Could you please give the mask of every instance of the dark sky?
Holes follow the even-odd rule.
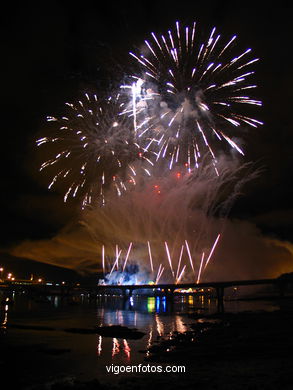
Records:
[[[252,47],[256,57],[261,57],[261,62],[257,67],[258,96],[265,103],[257,118],[265,122],[264,126],[245,135],[247,158],[264,167],[264,171],[260,178],[245,189],[246,193],[233,207],[232,216],[250,219],[259,217],[258,224],[266,232],[288,240],[292,239],[292,224],[289,217],[292,213],[292,74],[292,7],[260,6],[242,7],[234,2],[194,2],[181,1],[171,5],[169,1],[141,2],[110,2],[106,3],[84,1],[74,6],[72,2],[51,1],[33,5],[29,2],[10,7],[1,17],[1,64],[2,120],[1,165],[2,169],[1,186],[2,245],[9,245],[27,238],[38,239],[52,236],[76,215],[75,204],[64,205],[62,195],[47,190],[39,175],[34,152],[36,135],[44,125],[46,115],[62,113],[65,101],[73,100],[83,89],[94,88],[102,91],[117,85],[129,67],[128,51],[148,38],[151,31],[164,32],[175,24],[176,19],[187,24],[196,20],[209,30],[214,26],[228,38],[236,33],[242,48]]]

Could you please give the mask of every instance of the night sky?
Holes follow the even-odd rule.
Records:
[[[91,89],[104,91],[116,87],[130,68],[129,51],[149,37],[150,32],[164,32],[174,25],[176,20],[188,24],[195,20],[210,31],[215,25],[219,32],[227,38],[237,33],[239,48],[251,47],[255,56],[262,59],[255,67],[258,87],[257,94],[263,105],[256,117],[266,125],[244,134],[246,161],[254,161],[263,171],[260,177],[245,187],[243,196],[236,202],[230,216],[252,222],[266,235],[293,242],[292,227],[292,169],[293,165],[292,140],[292,80],[292,7],[264,6],[239,7],[235,2],[177,2],[171,6],[169,2],[110,2],[100,7],[98,2],[83,1],[78,4],[51,1],[34,6],[29,3],[10,7],[1,17],[1,59],[2,71],[1,90],[2,94],[1,191],[2,198],[1,207],[2,224],[1,243],[2,248],[8,248],[26,239],[40,239],[53,237],[63,226],[78,217],[77,203],[71,202],[64,206],[62,194],[46,190],[47,181],[38,172],[38,162],[35,150],[35,139],[45,123],[46,116],[62,113],[64,102],[74,100],[80,92]]]

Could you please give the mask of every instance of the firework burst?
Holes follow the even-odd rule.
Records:
[[[227,41],[223,40],[214,27],[203,44],[198,38],[196,22],[192,27],[181,27],[177,21],[175,29],[160,37],[152,33],[151,39],[145,41],[145,47],[138,53],[130,53],[142,68],[140,77],[134,75],[134,81],[132,85],[121,86],[123,89],[128,88],[132,94],[131,102],[135,127],[140,137],[145,136],[145,150],[152,150],[155,154],[155,160],[167,159],[170,170],[176,164],[182,164],[190,171],[198,166],[200,160],[204,154],[209,153],[218,174],[216,164],[217,160],[214,148],[217,142],[224,140],[231,147],[241,154],[245,153],[233,139],[235,129],[244,125],[255,127],[263,123],[244,114],[242,108],[245,105],[261,106],[262,102],[248,96],[249,92],[257,87],[250,80],[254,73],[249,67],[259,60],[251,57],[251,48],[234,55],[233,47],[236,36]],[[125,112],[131,112],[130,108]]]
[[[235,138],[243,126],[257,127],[263,123],[251,117],[254,106],[260,106],[262,102],[249,95],[257,86],[251,81],[254,73],[250,67],[259,59],[251,57],[251,49],[234,52],[235,36],[228,40],[223,40],[214,27],[202,44],[195,23],[190,27],[181,27],[177,21],[174,29],[161,37],[153,33],[139,52],[130,53],[140,67],[140,71],[131,76],[131,81],[121,86],[118,94],[106,99],[100,99],[95,95],[86,94],[74,104],[66,103],[68,113],[58,118],[51,116],[47,118],[53,128],[53,136],[37,139],[37,145],[42,148],[49,144],[49,157],[41,166],[40,170],[47,170],[52,178],[48,188],[59,185],[64,189],[64,201],[71,197],[80,199],[83,207],[99,199],[104,207],[90,207],[83,215],[83,223],[101,250],[101,262],[104,276],[119,283],[133,283],[126,279],[127,274],[137,275],[141,264],[144,276],[139,282],[150,279],[154,283],[167,280],[176,283],[191,279],[199,283],[212,260],[223,230],[225,219],[233,201],[244,183],[255,176],[245,164],[239,165],[233,156],[220,155],[218,151],[234,150],[243,155],[243,150]],[[116,194],[120,195],[130,188],[136,189],[117,200]],[[150,177],[147,181],[142,173]]]
[[[54,135],[50,137],[43,137],[37,140],[37,145],[41,146],[49,143],[51,152],[55,155],[42,164],[40,170],[49,169],[53,172],[53,178],[49,186],[49,190],[59,179],[66,187],[64,198],[65,203],[70,196],[81,198],[83,206],[92,203],[94,199],[100,198],[104,204],[104,191],[113,186],[119,196],[128,187],[136,184],[137,165],[144,162],[146,158],[136,138],[135,132],[131,131],[132,121],[119,114],[123,108],[123,103],[119,100],[119,96],[105,100],[99,100],[95,94],[91,96],[86,93],[83,99],[74,104],[66,103],[68,113],[60,119],[50,116],[46,119],[54,124]],[[148,172],[147,168],[142,168]]]

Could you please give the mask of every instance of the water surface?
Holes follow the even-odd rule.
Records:
[[[131,300],[126,301],[120,296],[97,297],[92,299],[85,295],[70,298],[55,296],[38,299],[29,297],[25,294],[13,293],[14,305],[1,307],[1,316],[2,328],[1,341],[11,355],[9,359],[17,364],[17,373],[22,376],[24,382],[42,383],[48,381],[71,376],[80,380],[89,380],[96,378],[106,381],[115,380],[115,375],[107,373],[106,366],[112,364],[123,365],[145,363],[145,359],[148,355],[148,348],[159,340],[163,336],[167,337],[174,331],[183,332],[188,330],[188,325],[194,321],[188,315],[196,313],[206,314],[215,312],[217,308],[215,299],[205,295],[198,296],[188,295],[175,297],[173,301],[168,300],[165,296],[160,297],[134,296]],[[138,340],[133,340],[100,336],[96,334],[69,333],[68,328],[91,328],[98,326],[112,325],[123,325],[144,332],[145,336]],[[231,301],[225,303],[225,310],[235,312],[246,310],[273,310],[279,308],[274,301]]]

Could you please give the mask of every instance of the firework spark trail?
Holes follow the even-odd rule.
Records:
[[[118,245],[116,243],[115,248],[115,257],[116,261],[115,259],[116,265],[116,269],[118,272],[119,268],[119,260],[116,259],[118,259],[119,249]]]
[[[158,284],[161,277],[164,271],[164,268],[161,263],[160,263],[157,274],[156,281],[155,279],[155,284]]]
[[[155,282],[156,285],[158,280],[158,279],[161,269],[162,265],[161,262],[158,268],[157,274]]]
[[[169,249],[167,242],[165,240],[165,246],[168,260],[171,272],[174,278],[174,272],[172,264],[172,262]]]
[[[207,259],[205,264],[204,269],[205,270],[209,262],[216,247],[218,242],[221,235],[222,234],[218,234],[218,235],[211,250],[209,255]]]
[[[150,243],[148,240],[147,245],[148,243],[148,248],[150,263],[152,273],[154,272],[153,263],[151,249]]]
[[[136,85],[134,82],[132,85],[132,89],[133,103],[132,101],[133,107],[133,117],[134,129],[135,133],[137,130],[137,126],[136,109]]]
[[[179,259],[177,267],[177,270],[175,280],[178,280],[178,276],[180,268],[182,257],[184,249],[184,245],[182,245],[181,248]]]
[[[177,283],[180,283],[180,281],[184,273],[186,266],[187,265],[184,265],[180,274],[178,278]]]
[[[157,284],[158,284],[160,280],[165,268],[163,267],[162,266],[160,273],[158,277],[158,279],[156,283]]]
[[[200,281],[201,273],[204,260],[205,254],[203,251],[200,264],[198,275],[196,284],[197,282],[197,285]]]
[[[195,273],[193,262],[192,257],[191,255],[189,246],[187,240],[185,240],[185,243],[189,259],[190,263],[193,273]]]
[[[105,276],[105,248],[103,244],[102,246],[102,262],[103,276]]]
[[[114,263],[110,272],[109,277],[110,278],[114,270],[115,266],[117,267],[119,260],[119,258],[121,254],[122,250],[121,250],[117,253],[116,254],[116,259]]]
[[[123,266],[122,271],[124,272],[129,256],[132,246],[132,242],[131,242],[128,248],[127,252]]]

